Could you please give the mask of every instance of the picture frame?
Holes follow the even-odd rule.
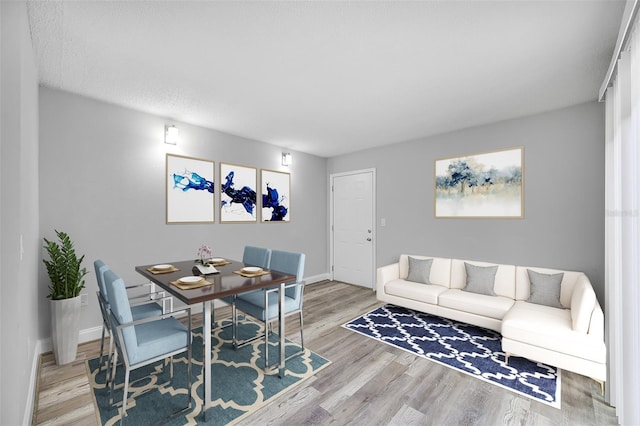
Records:
[[[257,191],[257,168],[222,162],[219,164],[220,176],[220,223],[256,223],[258,214]]]
[[[262,169],[261,172],[261,223],[279,223],[290,222],[291,214],[290,177],[290,173],[272,170]]]
[[[524,147],[517,147],[457,157],[435,160],[434,173],[434,217],[439,218],[524,218]]]
[[[173,154],[166,154],[166,224],[200,223],[215,223],[214,203],[215,193],[214,177],[215,165],[213,161],[197,158]]]

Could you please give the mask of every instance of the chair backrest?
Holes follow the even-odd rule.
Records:
[[[300,283],[300,286],[293,287],[286,290],[286,295],[295,299],[301,301],[305,259],[305,254],[278,250],[273,250],[271,254],[271,259],[270,268],[277,271],[288,273],[296,275],[296,280],[291,282]]]
[[[243,256],[243,263],[247,265],[256,266],[261,267],[266,269],[270,268],[270,262],[272,253],[270,249],[266,248],[257,247],[251,246],[245,246]]]
[[[106,271],[110,269],[102,260],[98,259],[94,261],[94,267],[98,285],[100,292],[105,300],[108,301],[108,296],[106,288],[104,275]]]
[[[118,324],[113,324],[112,328],[117,335],[116,325],[128,323],[133,321],[131,309],[124,282],[116,273],[111,270],[107,270],[104,275],[105,284],[108,296],[112,316]],[[126,327],[122,329],[123,339],[123,343],[125,347],[128,358],[131,359],[136,356],[137,348],[137,339],[135,327]]]

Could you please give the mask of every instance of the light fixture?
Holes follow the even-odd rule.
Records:
[[[282,164],[283,166],[287,166],[291,165],[292,161],[292,157],[291,153],[284,153],[283,151],[282,156]]]
[[[179,129],[174,125],[165,125],[165,143],[168,144],[176,145],[178,141],[179,137]]]

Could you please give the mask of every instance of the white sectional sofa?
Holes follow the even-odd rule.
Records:
[[[565,271],[544,268],[497,264],[476,261],[402,254],[398,262],[377,269],[377,299],[384,302],[498,331],[502,334],[502,347],[507,357],[511,355],[519,356],[591,377],[603,386],[606,379],[606,347],[604,341],[604,316],[588,277],[583,272]]]

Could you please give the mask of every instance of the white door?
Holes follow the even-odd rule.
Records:
[[[332,204],[333,208],[332,239],[332,255],[333,279],[347,283],[359,285],[373,289],[374,275],[375,232],[374,227],[374,169],[349,173],[332,175]]]

